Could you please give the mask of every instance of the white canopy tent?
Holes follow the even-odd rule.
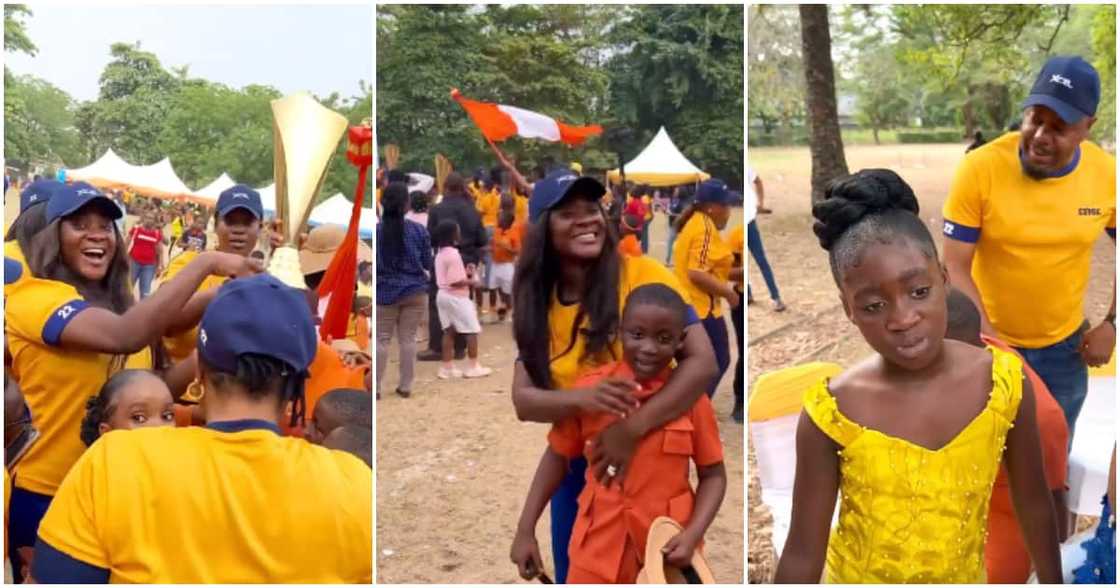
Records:
[[[111,189],[129,188],[154,196],[168,198],[186,198],[198,201],[198,196],[188,188],[176,174],[168,158],[151,165],[139,166],[128,163],[117,155],[111,148],[96,161],[87,167],[66,171],[67,179],[85,181],[102,188]]]
[[[320,224],[333,224],[348,227],[351,214],[353,202],[341,194],[338,193],[313,208],[310,214],[308,222],[309,226],[316,226]],[[363,239],[372,239],[376,218],[374,211],[368,208],[362,208],[359,221],[359,236]]]
[[[66,179],[84,181],[92,183],[112,183],[115,179],[129,176],[135,167],[121,159],[112,149],[108,149],[99,159],[89,165],[82,168],[66,170]]]
[[[276,203],[275,182],[267,186],[257,189],[262,201],[262,206],[266,213],[270,213],[275,214],[276,208]]]
[[[214,205],[222,192],[236,184],[224,171],[221,175],[208,185],[198,190],[196,194],[201,200],[205,200],[210,205]]]
[[[710,174],[705,173],[689,161],[674,144],[664,127],[662,126],[654,138],[639,155],[625,165],[626,179],[636,183],[647,184],[654,187],[669,186],[700,182],[710,178]],[[613,183],[621,182],[621,175],[618,169],[608,171],[608,179]]]

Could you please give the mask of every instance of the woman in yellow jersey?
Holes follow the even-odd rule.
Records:
[[[673,252],[673,271],[684,285],[710,339],[718,361],[718,374],[709,384],[708,395],[712,396],[730,362],[729,340],[723,313],[723,298],[734,308],[739,306],[739,296],[730,282],[730,274],[733,263],[732,251],[723,240],[719,232],[725,227],[730,217],[730,206],[736,199],[721,180],[710,179],[699,185],[693,204],[683,212],[678,220],[678,233]]]
[[[10,533],[14,549],[33,545],[38,524],[59,484],[84,448],[78,435],[86,401],[113,373],[125,368],[153,368],[149,344],[158,338],[207,274],[234,275],[259,271],[260,266],[237,256],[215,253],[201,257],[155,295],[135,304],[128,283],[128,267],[121,238],[113,222],[121,213],[114,203],[92,186],[79,182],[58,189],[44,209],[47,225],[32,240],[27,256],[30,273],[6,293],[5,330],[12,371],[28,403],[34,425],[41,435],[15,470]]]
[[[372,580],[372,477],[370,468],[357,457],[280,435],[279,421],[289,403],[301,404],[309,368],[319,343],[306,293],[287,286],[267,274],[228,281],[204,312],[198,335],[198,375],[206,390],[201,407],[207,424],[202,427],[161,427],[107,432],[82,455],[61,485],[40,526],[32,575],[46,583],[298,583],[369,584]]]
[[[592,177],[577,177],[571,170],[560,170],[535,183],[530,204],[531,227],[517,264],[514,294],[514,333],[519,352],[512,387],[512,396],[519,420],[554,423],[583,411],[609,411],[629,414],[628,418],[605,430],[595,442],[595,471],[598,479],[622,481],[637,442],[646,432],[686,413],[716,374],[716,366],[708,338],[692,310],[677,366],[662,392],[637,409],[633,381],[612,379],[592,390],[569,390],[581,370],[621,357],[621,346],[617,335],[623,302],[631,290],[646,283],[663,283],[684,292],[672,273],[648,257],[622,259],[617,250],[618,238],[608,222],[599,201],[606,188]],[[567,573],[567,548],[577,510],[576,500],[583,487],[587,460],[572,460],[569,474],[552,500],[552,538],[557,580],[563,582]]]

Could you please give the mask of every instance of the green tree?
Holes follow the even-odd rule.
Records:
[[[11,76],[5,87],[5,150],[7,158],[22,161],[48,161],[54,164],[68,164],[81,160],[80,142],[74,123],[75,103],[69,95],[46,81],[27,75],[23,76]]]
[[[805,114],[804,77],[801,54],[799,21],[796,7],[791,5],[763,5],[751,4],[748,13],[748,112],[750,119],[761,124],[765,133],[770,134],[782,128],[788,132],[795,123],[803,120]]]
[[[610,36],[617,48],[607,66],[611,74],[611,119],[636,130],[639,147],[644,144],[664,125],[684,155],[701,168],[733,185],[741,185],[743,176],[743,50],[742,5],[642,5],[633,7],[629,18],[619,23]]]
[[[77,124],[85,143],[85,153],[92,160],[110,147],[125,159],[135,164],[152,164],[164,158],[157,141],[165,120],[170,114],[174,96],[182,82],[164,69],[154,54],[141,50],[139,44],[114,43],[110,50],[112,59],[101,74],[99,96],[96,101],[83,104],[78,112]]]
[[[344,134],[332,160],[319,195],[320,200],[326,199],[340,192],[349,199],[353,200],[355,187],[358,180],[358,170],[346,157],[348,142]],[[336,95],[319,100],[326,106],[346,116],[350,126],[359,125],[372,118],[372,88],[362,81],[360,96],[343,99]],[[372,170],[367,175],[364,206],[372,206],[374,197],[373,184],[375,174]]]
[[[37,48],[26,33],[26,28],[22,18],[26,16],[31,16],[32,12],[23,4],[4,4],[4,52],[20,52],[34,56],[37,52]]]
[[[462,170],[488,159],[486,147],[473,123],[449,97],[450,88],[457,87],[468,97],[487,100],[493,90],[487,80],[493,68],[483,55],[484,38],[482,29],[486,19],[463,5],[382,5],[377,12],[377,141],[379,145],[396,144],[401,147],[402,167],[411,170],[432,170],[434,155],[439,152],[447,155],[457,169]]]
[[[1115,144],[1116,112],[1116,6],[1111,4],[1096,6],[1096,11],[1092,18],[1091,33],[1093,56],[1092,62],[1101,77],[1102,89],[1101,99],[1093,134],[1096,139]]]

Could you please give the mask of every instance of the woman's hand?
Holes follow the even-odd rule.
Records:
[[[578,391],[579,397],[578,403],[582,411],[589,412],[608,412],[624,418],[638,408],[639,404],[633,393],[641,388],[635,381],[626,378],[608,377],[599,382],[595,387]]]
[[[731,308],[735,308],[739,306],[740,302],[740,296],[732,286],[728,285],[725,292],[723,297],[727,300]]]
[[[211,274],[230,277],[244,277],[263,272],[265,267],[261,261],[249,257],[245,257],[235,254],[216,251],[210,251],[202,254],[207,256]]]
[[[539,576],[544,569],[538,544],[533,533],[518,531],[515,535],[510,554],[511,561],[517,565],[519,574],[523,580],[531,580]]]
[[[1099,325],[1089,330],[1084,334],[1079,351],[1085,363],[1091,367],[1097,367],[1108,363],[1116,343],[1116,334],[1115,327],[1107,321],[1102,321]]]
[[[589,462],[596,480],[603,485],[608,488],[616,481],[621,487],[637,445],[641,437],[628,426],[630,421],[622,420],[604,429],[591,443],[591,451],[589,457]]]

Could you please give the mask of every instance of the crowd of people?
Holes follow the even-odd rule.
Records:
[[[511,388],[517,418],[553,425],[512,542],[511,557],[523,578],[557,582],[634,583],[646,559],[647,535],[659,517],[670,517],[679,529],[661,549],[668,565],[689,569],[722,502],[726,480],[716,417],[710,401],[730,363],[730,340],[724,317],[730,311],[738,343],[733,420],[742,423],[743,225],[723,233],[742,198],[719,179],[661,188],[626,182],[608,188],[573,163],[564,167],[548,161],[532,170],[529,181],[499,148],[491,146],[500,165],[465,176],[453,171],[443,181],[442,194],[409,192],[409,175],[393,170],[383,173],[378,196],[380,219],[377,234],[377,390],[386,378],[387,355],[395,337],[400,355],[396,394],[407,399],[414,390],[416,361],[440,361],[438,379],[487,377],[493,372],[478,362],[478,338],[485,324],[510,325],[517,354]],[[536,523],[550,502],[554,577],[546,573],[535,538]],[[666,260],[649,257],[650,227],[660,212],[669,219],[669,244]],[[691,461],[701,474],[694,492],[687,477]],[[624,522],[621,512],[641,513]],[[417,351],[417,342],[426,339],[428,349]]]
[[[919,211],[918,198],[896,172],[873,168],[834,180],[813,210],[815,234],[825,251],[846,315],[876,354],[806,391],[796,439],[796,473],[790,531],[778,565],[776,582],[829,583],[1025,583],[1033,573],[1039,583],[1061,583],[1065,579],[1059,547],[1072,534],[1066,496],[1068,453],[1089,385],[1088,368],[1108,363],[1115,347],[1115,285],[1109,310],[1093,327],[1083,311],[1095,242],[1105,233],[1115,241],[1116,158],[1088,140],[1100,97],[1100,80],[1094,68],[1079,57],[1054,57],[1045,64],[1024,104],[1020,127],[970,151],[959,166],[943,208],[943,259]],[[1095,534],[1084,543],[1072,573],[1076,582],[1115,584],[1115,441],[1098,448],[1102,459],[1112,452],[1112,467]],[[839,495],[839,522],[831,527]]]
[[[108,194],[87,183],[39,179],[21,188],[19,215],[11,222],[5,241],[5,497],[6,580],[18,582],[363,583],[372,581],[372,377],[368,350],[371,269],[362,267],[367,296],[355,296],[353,324],[366,323],[364,347],[360,328],[347,341],[331,341],[317,332],[321,305],[316,289],[346,229],[321,225],[299,240],[304,289],[295,288],[264,272],[270,252],[286,243],[278,231],[268,231],[259,193],[240,184],[223,191],[212,211],[125,194]],[[127,210],[139,218],[131,227],[118,225]]]

